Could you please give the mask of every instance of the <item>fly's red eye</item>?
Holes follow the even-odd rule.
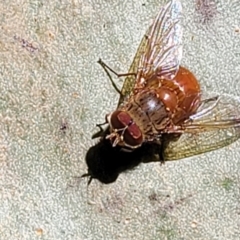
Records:
[[[122,111],[114,111],[111,116],[110,120],[110,124],[111,124],[113,129],[121,129],[125,127],[124,123],[120,120],[122,119],[118,119],[120,118],[118,117],[121,112]]]
[[[124,140],[125,144],[133,147],[136,147],[142,144],[143,140],[143,137],[141,132],[137,125],[134,123],[132,124],[128,127],[124,133]]]
[[[143,138],[141,131],[128,113],[124,111],[115,111],[111,116],[110,122],[113,129],[118,132],[119,135],[123,137],[123,145],[130,146],[134,148],[142,144]]]

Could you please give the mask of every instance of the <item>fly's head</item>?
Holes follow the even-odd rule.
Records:
[[[135,149],[141,146],[143,142],[143,137],[142,133],[140,129],[136,124],[131,117],[128,112],[124,111],[117,110],[112,113],[106,116],[106,119],[110,126],[110,134],[106,136],[106,139],[110,139],[113,147],[118,146],[124,147],[131,150]]]

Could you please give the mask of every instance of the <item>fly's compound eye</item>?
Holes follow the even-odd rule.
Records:
[[[111,116],[110,120],[110,124],[113,130],[116,134],[115,134],[118,139],[117,143],[121,146],[126,146],[133,149],[138,147],[142,144],[143,140],[142,132],[136,124],[132,119],[127,112],[121,111],[115,111]]]

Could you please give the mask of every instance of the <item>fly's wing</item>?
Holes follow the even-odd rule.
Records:
[[[172,79],[177,73],[182,55],[182,48],[181,44],[182,34],[182,29],[180,25],[180,17],[182,9],[181,4],[179,0],[172,0],[165,6],[161,8],[153,23],[149,28],[142,40],[138,48],[137,52],[135,56],[132,64],[129,70],[129,73],[135,73],[136,76],[132,75],[128,75],[125,79],[121,92],[122,93],[119,101],[119,105],[131,94],[134,87],[138,87],[141,80],[143,77],[147,82],[147,79],[154,75],[162,77],[166,79]]]
[[[179,68],[180,63],[182,56],[182,28],[180,24],[180,20],[181,16],[182,8],[180,1],[173,0],[166,5],[166,6],[162,8],[152,24],[146,34],[147,40],[145,51],[140,60],[138,69],[138,73],[135,87],[144,86],[147,81],[152,78],[157,76],[157,77],[171,80],[174,78]]]
[[[188,157],[210,151],[218,149],[228,145],[232,143],[240,138],[240,98],[228,95],[222,95],[216,100],[210,103],[203,104],[203,106],[199,108],[198,112],[192,116],[192,120],[185,123],[181,126],[183,133],[177,138],[173,141],[169,141],[166,145],[163,153],[165,160],[176,160]]]

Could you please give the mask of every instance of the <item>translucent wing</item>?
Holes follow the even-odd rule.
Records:
[[[147,80],[151,76],[155,75],[169,79],[172,79],[175,75],[177,73],[182,55],[182,48],[181,44],[182,34],[182,29],[179,22],[182,8],[179,0],[173,0],[165,6],[161,8],[152,25],[148,29],[139,46],[136,54],[129,70],[129,73],[135,73],[136,76],[132,75],[128,75],[125,79],[121,92],[122,94],[119,100],[119,105],[130,95],[134,87],[134,85],[138,85],[142,78],[142,77]]]
[[[172,0],[165,7],[161,8],[158,14],[153,23],[150,27],[146,34],[147,40],[146,47],[144,53],[141,57],[139,64],[136,85],[137,85],[139,81],[142,85],[142,78],[146,81],[151,78],[155,76],[161,77],[167,79],[173,79],[175,76],[178,70],[182,56],[182,28],[180,24],[180,20],[182,9],[180,1]]]
[[[166,145],[163,154],[166,160],[175,160],[195,155],[214,150],[221,148],[228,145],[232,143],[240,138],[240,98],[228,95],[223,95],[214,102],[211,102],[213,107],[209,106],[210,103],[203,104],[203,107],[199,109],[197,113],[192,117],[192,120],[182,125],[183,130],[183,134],[180,135],[173,140],[169,137],[169,141]]]

